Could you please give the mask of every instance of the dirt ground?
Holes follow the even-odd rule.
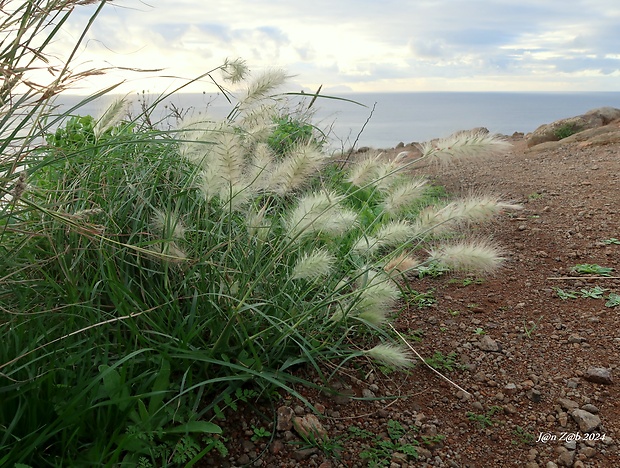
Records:
[[[238,412],[225,423],[230,454],[225,460],[208,459],[208,466],[322,467],[404,466],[467,467],[620,467],[620,394],[617,379],[620,345],[620,306],[606,305],[610,294],[620,294],[620,163],[620,144],[597,145],[574,143],[541,150],[528,150],[522,136],[513,136],[514,149],[510,154],[443,168],[423,169],[451,194],[470,191],[500,194],[503,200],[523,204],[523,211],[503,214],[495,223],[478,228],[478,235],[490,237],[506,249],[507,260],[502,270],[490,278],[456,275],[412,280],[412,288],[419,292],[434,291],[435,303],[423,308],[412,302],[394,324],[424,358],[436,357],[441,373],[463,389],[458,389],[422,364],[407,373],[383,373],[377,368],[349,368],[333,386],[350,397],[322,395],[310,389],[298,389],[324,415],[319,420],[327,432],[328,442],[305,445],[294,430],[278,430],[273,423],[277,406],[289,406],[299,417],[310,413],[300,402],[283,400],[271,408],[256,408],[245,416]],[[579,264],[594,264],[614,269],[609,276],[578,274],[570,269]],[[270,435],[257,438],[253,426],[268,428]],[[579,297],[560,299],[557,289],[574,295]],[[600,376],[591,376],[589,368],[604,368]],[[415,445],[418,459],[409,453]]]

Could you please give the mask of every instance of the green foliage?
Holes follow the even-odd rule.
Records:
[[[482,414],[478,414],[471,412],[467,412],[466,415],[469,420],[476,423],[480,428],[484,428],[488,426],[492,426],[494,422],[491,418],[497,413],[503,411],[502,407],[496,406],[492,406],[486,413]]]
[[[597,299],[608,299],[604,306],[609,307],[614,307],[620,304],[620,296],[612,291],[605,298],[604,293],[609,289],[598,286],[590,288],[583,288],[578,291],[568,290],[566,291],[559,288],[554,288],[557,294],[562,300],[582,298]]]
[[[614,244],[616,245],[620,245],[620,240],[616,238],[610,238],[602,241],[602,243],[606,245],[610,245]]]
[[[385,326],[405,292],[402,280],[411,272],[438,277],[450,266],[408,257],[424,255],[426,244],[480,219],[478,207],[448,215],[438,203],[443,191],[412,178],[402,165],[375,157],[343,167],[331,163],[310,121],[291,111],[272,92],[286,76],[273,70],[249,85],[247,93],[221,122],[189,120],[163,130],[150,118],[153,108],[143,105],[143,113],[134,119],[122,116],[122,103],[115,103],[103,117],[74,116],[78,107],[59,117],[45,107],[48,98],[61,91],[62,79],[40,93],[24,79],[5,84],[0,91],[2,152],[15,158],[0,159],[2,198],[0,209],[0,394],[0,451],[7,466],[138,466],[193,465],[213,449],[225,457],[227,450],[217,420],[277,388],[309,404],[294,388],[307,382],[289,372],[303,365],[310,366],[325,383],[333,376],[323,373],[350,360],[374,354],[364,349],[369,337],[389,344],[392,338]],[[32,39],[4,51],[2,66],[23,72],[23,54],[46,58],[28,45],[44,24],[62,24],[82,1],[50,5],[26,1],[2,26],[1,30],[34,27]],[[431,147],[421,158],[469,156],[480,148],[480,139],[464,138]],[[385,453],[396,450],[415,456],[414,443],[402,445],[392,439],[376,443]],[[236,82],[243,65],[237,61],[215,68]],[[394,346],[382,348],[392,364],[409,358]],[[414,300],[427,306],[433,298],[424,292]],[[268,431],[256,427],[255,437],[265,437]],[[502,143],[491,139],[485,143],[492,148]],[[399,269],[403,261],[418,268]],[[111,88],[86,99],[86,104]],[[449,358],[438,365],[451,368]]]
[[[610,293],[605,304],[606,307],[613,307],[620,306],[620,295],[615,293]]]
[[[425,359],[426,364],[437,370],[442,371],[447,371],[451,372],[461,367],[460,366],[457,361],[458,356],[456,352],[452,352],[446,355],[438,351],[430,357]]]
[[[276,153],[281,156],[285,155],[294,145],[302,144],[309,144],[310,142],[319,143],[314,136],[314,127],[307,122],[298,119],[290,115],[285,115],[274,120],[275,128],[267,140],[268,145]]]
[[[390,419],[387,423],[387,428],[388,438],[384,439],[380,436],[369,431],[353,426],[349,426],[349,433],[356,438],[366,441],[363,445],[363,449],[360,453],[360,458],[367,461],[368,466],[374,467],[389,466],[391,461],[392,455],[396,452],[405,454],[408,458],[417,459],[419,442],[409,436],[410,430],[405,429],[400,422]]]
[[[514,444],[519,443],[526,445],[532,445],[536,439],[535,435],[529,432],[525,429],[520,426],[515,426],[517,427],[513,430],[513,434],[517,437],[517,441],[513,441]]]
[[[580,128],[576,124],[572,123],[567,123],[562,125],[555,129],[554,134],[559,141],[570,136],[578,132]]]
[[[613,268],[603,267],[597,264],[577,264],[570,270],[577,274],[592,274],[602,276],[610,276],[613,271]]]

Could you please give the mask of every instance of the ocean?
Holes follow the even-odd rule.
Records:
[[[318,98],[312,106],[315,126],[329,135],[330,147],[348,149],[355,143],[355,147],[391,148],[399,143],[422,142],[435,138],[447,136],[456,131],[485,126],[492,133],[511,135],[515,132],[529,133],[541,125],[560,119],[582,114],[592,109],[605,106],[620,107],[620,92],[528,93],[515,93],[493,92],[486,93],[458,92],[415,92],[411,93],[345,93],[334,96],[356,102],[357,104],[339,99]],[[223,97],[204,94],[178,94],[163,103],[169,106],[173,103],[177,108],[211,115],[216,118],[224,117],[232,108]],[[111,98],[106,96],[101,102],[93,101],[80,110],[79,114],[100,115]],[[66,104],[74,102],[79,98],[64,96],[60,102]],[[306,97],[306,107],[309,102]]]

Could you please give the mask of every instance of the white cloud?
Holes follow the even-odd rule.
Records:
[[[620,71],[620,4],[615,0],[526,0],[519,2],[504,0],[419,0],[415,2],[362,0],[316,0],[312,2],[293,0],[209,0],[160,0],[149,5],[136,0],[119,0],[106,6],[91,31],[86,49],[77,58],[87,66],[114,66],[140,68],[166,68],[166,74],[190,78],[216,67],[226,58],[243,57],[252,68],[283,67],[296,75],[296,85],[313,90],[321,83],[327,87],[361,91],[484,90],[618,90],[614,76]],[[62,40],[55,45],[59,51],[68,51],[83,25],[91,8],[80,8]],[[155,77],[145,81],[142,76],[118,71],[110,73],[110,79],[129,77],[128,88],[155,88],[165,85]]]

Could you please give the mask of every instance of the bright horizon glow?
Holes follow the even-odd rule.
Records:
[[[149,69],[162,68],[161,72],[141,73],[112,69],[104,76],[89,77],[70,90],[70,94],[87,94],[122,81],[115,93],[151,92],[157,94],[181,85],[183,80],[162,77],[166,75],[192,79],[221,64],[227,59],[243,58],[254,73],[270,67],[283,68],[293,77],[287,90],[313,92],[322,84],[324,94],[394,92],[571,92],[620,91],[620,3],[615,0],[575,0],[568,6],[565,0],[524,0],[518,4],[504,0],[420,0],[415,2],[356,0],[315,0],[310,7],[298,0],[240,0],[236,1],[160,0],[151,5],[135,0],[120,0],[105,6],[73,62],[75,70],[112,67]],[[77,7],[52,49],[58,57],[67,56],[95,7]],[[182,91],[212,93],[217,90],[208,78]]]

